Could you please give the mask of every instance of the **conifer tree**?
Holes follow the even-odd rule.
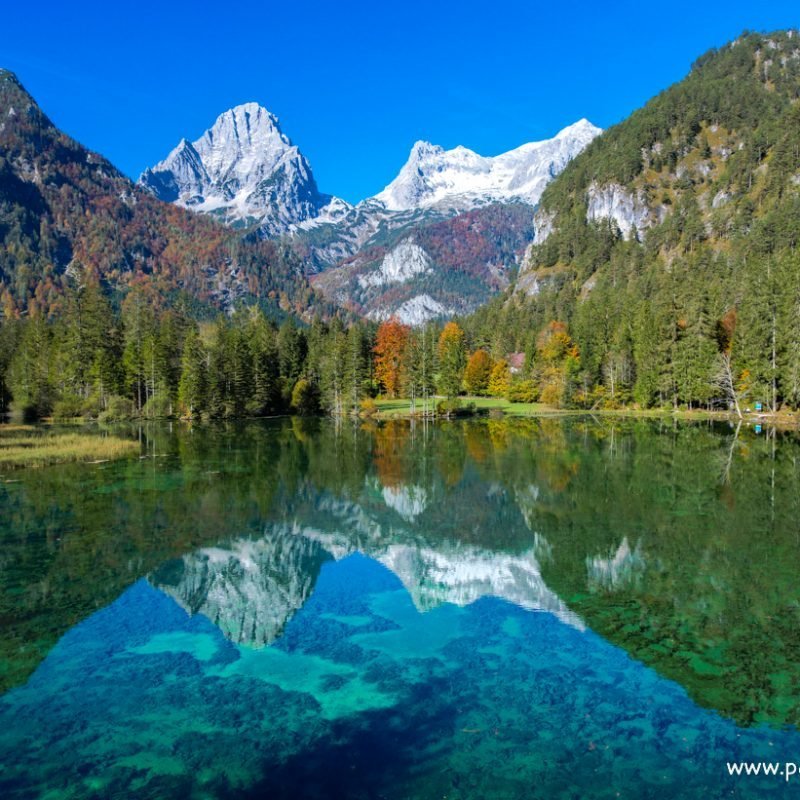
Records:
[[[258,415],[270,414],[277,411],[280,404],[279,363],[275,331],[260,311],[253,311],[249,319],[246,334],[249,345],[252,363],[252,397],[249,410]]]
[[[428,413],[428,401],[433,395],[436,363],[435,345],[437,338],[434,326],[430,323],[411,330],[406,346],[405,365],[405,386],[411,402],[411,412],[415,413],[417,401],[421,401],[423,414]]]
[[[361,324],[357,322],[352,324],[347,332],[347,336],[344,375],[344,384],[345,402],[353,411],[357,410],[364,393],[364,386],[367,375],[367,348],[363,328]]]
[[[325,341],[325,354],[321,361],[322,377],[321,383],[323,399],[326,406],[333,414],[340,415],[344,413],[345,407],[349,402],[349,395],[346,397],[346,374],[348,358],[348,341],[340,320],[335,318]]]
[[[237,326],[230,333],[228,340],[228,363],[231,411],[234,417],[243,417],[253,396],[252,366],[251,352],[247,339],[243,330]]]
[[[761,402],[772,408],[777,404],[778,350],[777,340],[778,328],[778,290],[775,279],[776,272],[771,259],[746,265],[746,289],[738,310],[736,332],[734,337],[732,354],[745,402],[749,405]]]
[[[782,303],[779,313],[778,339],[779,343],[778,358],[778,374],[781,396],[788,405],[795,409],[800,408],[800,255],[794,254],[784,258],[781,271],[780,283],[784,287]]]
[[[280,326],[277,341],[281,377],[287,397],[291,395],[292,388],[302,374],[306,353],[306,345],[305,338],[297,326],[293,318],[289,317]]]
[[[438,374],[438,389],[449,398],[456,397],[461,391],[466,360],[466,345],[465,334],[462,328],[455,322],[448,322],[440,335],[437,346]]]
[[[187,417],[194,417],[200,414],[205,409],[206,389],[207,355],[195,327],[190,327],[186,335],[181,360],[181,371],[178,390],[178,401],[182,411]]]
[[[141,411],[147,399],[147,342],[152,343],[154,324],[154,316],[150,305],[142,290],[134,289],[128,296],[122,306],[122,319],[124,327],[124,340],[123,365],[126,387],[135,401],[137,410]]]
[[[220,317],[215,326],[208,357],[207,388],[207,405],[208,413],[214,418],[220,418],[226,416],[229,412],[230,385],[229,380],[229,365],[230,355],[228,343],[229,333],[228,326],[224,318]]]
[[[634,318],[633,331],[633,350],[636,373],[633,394],[636,403],[643,408],[649,408],[656,401],[659,387],[659,338],[655,319],[649,301],[642,301]]]
[[[15,405],[26,419],[37,419],[50,413],[57,398],[55,349],[51,327],[39,314],[26,322],[18,349],[9,366],[9,384]]]

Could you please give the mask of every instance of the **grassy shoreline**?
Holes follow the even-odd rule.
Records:
[[[708,420],[716,420],[738,422],[740,418],[733,412],[678,409],[679,410],[661,408],[649,409],[624,408],[620,409],[560,409],[540,403],[512,403],[504,398],[478,397],[467,396],[459,398],[464,405],[474,403],[479,412],[498,412],[511,417],[574,416],[588,416],[659,418],[668,418],[699,421]],[[800,427],[800,414],[793,412],[768,413],[764,412],[743,413],[742,422],[752,424],[767,424],[783,428],[793,428]],[[380,399],[375,400],[377,419],[392,419],[411,418],[410,400],[406,398]],[[418,401],[416,414],[420,414],[421,406]],[[436,401],[429,400],[430,407],[434,406]]]
[[[67,431],[44,425],[28,425],[2,424],[0,428],[0,470],[38,467],[71,462],[97,463],[136,454],[140,448],[138,442],[111,435],[87,431],[83,425],[77,430]]]

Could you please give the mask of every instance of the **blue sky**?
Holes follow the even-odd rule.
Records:
[[[425,139],[450,148],[460,143],[488,156],[549,135],[582,117],[607,128],[686,73],[695,57],[747,30],[766,30],[800,26],[798,2],[740,0],[658,3],[592,3],[489,0],[482,2],[391,1],[302,3],[284,2],[150,3],[10,2],[4,7],[0,32],[0,65],[14,70],[55,123],[92,149],[100,151],[131,177],[165,156],[183,135],[194,140],[224,109],[249,100],[258,101],[279,116],[283,129],[309,158],[321,189],[355,202],[380,190],[398,172],[415,140]]]

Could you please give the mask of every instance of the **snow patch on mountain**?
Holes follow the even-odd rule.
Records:
[[[385,256],[378,269],[372,272],[359,276],[358,281],[362,288],[372,287],[404,282],[410,280],[416,276],[431,271],[431,261],[425,250],[414,243],[412,239],[406,239],[399,244]]]
[[[412,148],[408,160],[396,178],[381,192],[373,198],[388,209],[398,211],[431,206],[450,201],[460,200],[470,207],[484,202],[520,200],[536,205],[548,182],[563,170],[567,163],[603,131],[584,119],[564,129],[551,139],[529,143],[495,157],[482,156],[461,145],[451,150],[419,140]]]

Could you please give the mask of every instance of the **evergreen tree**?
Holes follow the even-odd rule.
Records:
[[[428,400],[433,396],[436,364],[435,344],[438,339],[434,325],[430,323],[414,329],[410,332],[406,345],[405,364],[405,378],[406,390],[410,398],[412,414],[416,411],[416,404],[419,399],[422,403],[424,415],[428,413]]]
[[[466,345],[465,334],[462,328],[455,322],[448,322],[440,335],[437,347],[438,373],[438,389],[449,398],[456,397],[461,391],[464,372],[466,364]]]
[[[289,317],[282,324],[278,332],[277,342],[281,381],[282,381],[284,394],[288,399],[295,384],[302,374],[306,353],[306,342],[304,336],[297,326],[293,318]]]
[[[18,349],[18,341],[23,328],[19,321],[13,318],[7,318],[0,310],[0,413],[7,411],[12,400],[10,385],[9,368],[14,355]]]
[[[321,362],[322,374],[321,384],[323,403],[333,414],[339,415],[343,414],[350,400],[349,393],[346,397],[346,373],[348,361],[348,339],[338,318],[333,321],[325,343],[325,355]]]
[[[253,311],[248,322],[247,333],[252,363],[252,397],[249,407],[252,412],[258,415],[275,413],[280,408],[279,359],[275,332],[260,311]]]
[[[707,404],[713,392],[713,378],[716,369],[717,357],[714,335],[705,305],[705,298],[701,296],[687,310],[679,324],[680,331],[674,354],[674,370],[678,399],[692,408],[696,404]]]
[[[779,314],[778,343],[778,374],[781,397],[794,409],[800,408],[800,255],[794,254],[785,258],[782,265],[780,283],[784,288],[782,303]]]
[[[147,399],[148,349],[152,350],[154,334],[154,316],[150,304],[142,291],[135,289],[127,296],[122,308],[122,319],[124,327],[124,339],[123,366],[126,388],[131,394],[136,404],[137,411],[141,411]]]
[[[347,334],[346,351],[344,373],[344,388],[345,402],[353,411],[357,410],[365,391],[365,382],[367,377],[368,361],[368,347],[363,327],[360,323],[356,322],[349,327]]]
[[[220,317],[215,326],[208,357],[207,388],[207,403],[208,413],[214,418],[222,418],[230,412],[229,403],[230,394],[229,371],[230,354],[228,345],[229,333],[228,326],[224,318]]]
[[[181,371],[178,390],[178,401],[182,411],[188,417],[198,416],[205,408],[207,384],[207,355],[195,327],[190,327],[186,335],[181,360]]]
[[[322,364],[325,358],[330,328],[319,316],[315,316],[306,336],[307,348],[303,373],[313,381],[317,383],[321,383],[323,368]],[[339,324],[341,329],[341,320]]]
[[[736,330],[733,342],[732,355],[744,401],[748,405],[761,402],[773,408],[777,405],[778,315],[778,288],[775,281],[776,271],[771,258],[763,262],[746,264],[746,289],[738,310]]]
[[[25,419],[37,419],[50,413],[57,398],[56,379],[56,354],[51,326],[38,315],[26,322],[18,349],[9,366],[9,383],[15,406]]]
[[[122,347],[120,339],[120,328],[110,305],[98,286],[92,282],[78,282],[70,286],[67,293],[63,327],[64,333],[60,343],[60,372],[65,394],[70,394],[82,400],[85,407],[90,397],[94,397],[101,408],[105,408],[108,396],[120,392]],[[80,275],[80,281],[86,280]]]
[[[228,357],[229,393],[232,415],[236,417],[244,417],[253,396],[253,367],[250,348],[244,331],[237,325],[230,333],[228,339]]]

